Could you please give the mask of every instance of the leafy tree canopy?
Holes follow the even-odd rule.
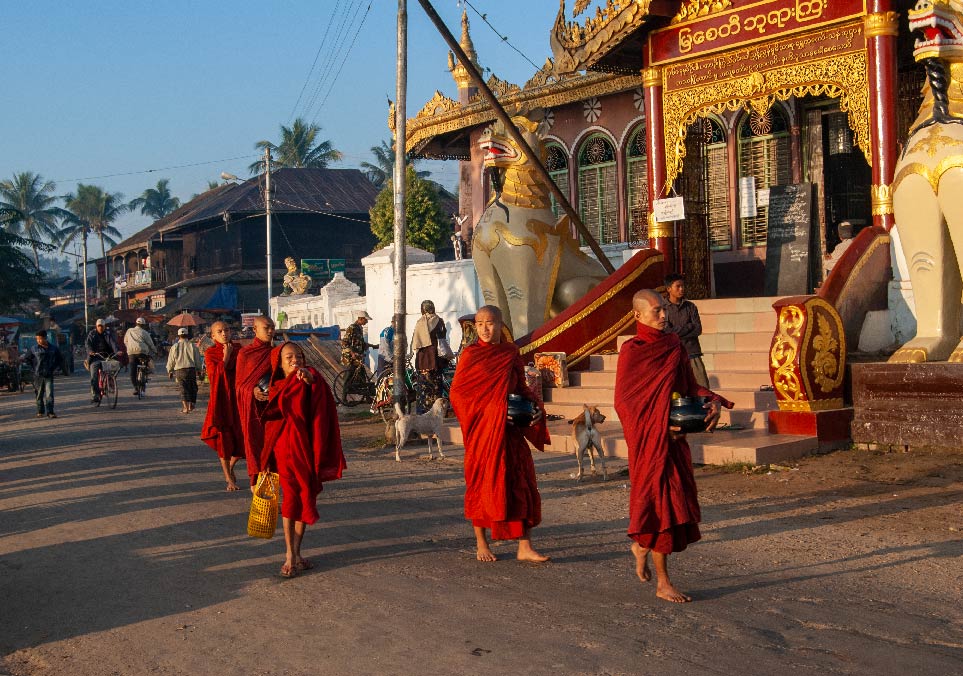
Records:
[[[41,296],[40,289],[44,276],[22,249],[28,247],[48,251],[54,248],[47,244],[27,239],[6,231],[0,230],[0,312],[16,312],[28,301]]]
[[[392,180],[395,160],[395,151],[393,145],[383,140],[378,147],[373,145],[370,149],[374,157],[375,163],[361,162],[360,167],[363,172],[376,187],[383,188],[385,184]],[[426,170],[416,171],[417,176],[425,179],[432,173]],[[408,157],[407,161],[412,166],[416,165],[417,160]]]
[[[330,140],[318,141],[317,137],[322,128],[318,125],[306,123],[301,117],[295,119],[290,128],[280,124],[281,138],[279,145],[267,140],[256,141],[255,147],[261,150],[269,147],[272,152],[272,167],[305,168],[327,168],[329,164],[342,159],[342,153],[334,148]],[[264,172],[264,159],[250,164],[249,169],[252,174],[259,174]]]
[[[416,247],[435,253],[444,242],[448,231],[447,220],[441,212],[437,191],[432,183],[419,177],[413,167],[409,166],[406,172],[406,228],[408,245]],[[374,207],[369,211],[372,231],[378,239],[379,248],[394,242],[394,205],[392,184],[390,180],[378,195]]]
[[[128,208],[132,211],[140,209],[141,214],[149,216],[155,220],[161,219],[180,207],[180,200],[172,195],[169,186],[169,179],[161,179],[157,183],[155,188],[148,188],[138,197],[130,201]]]
[[[35,266],[39,267],[38,241],[58,241],[59,234],[57,223],[65,214],[62,209],[53,205],[59,198],[53,193],[57,190],[55,184],[32,172],[23,172],[14,175],[13,179],[0,181],[0,221],[8,232],[23,235],[33,252]]]

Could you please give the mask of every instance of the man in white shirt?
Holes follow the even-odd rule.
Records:
[[[137,394],[137,365],[142,364],[147,366],[151,357],[156,353],[156,347],[150,334],[146,328],[146,320],[142,317],[138,317],[134,326],[124,334],[124,342],[127,353],[130,359],[130,375],[135,397]]]

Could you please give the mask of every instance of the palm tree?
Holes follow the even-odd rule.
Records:
[[[157,182],[156,188],[149,188],[144,191],[141,196],[131,200],[128,206],[131,212],[139,208],[141,213],[151,217],[155,220],[161,219],[180,207],[180,200],[172,195],[168,186],[169,179],[162,179]]]
[[[254,146],[261,150],[269,147],[272,152],[272,164],[277,167],[304,168],[325,168],[332,162],[342,160],[342,153],[334,148],[330,141],[326,140],[315,143],[321,127],[315,124],[308,124],[300,117],[295,119],[290,128],[280,124],[281,134],[281,143],[276,145],[268,140],[258,141]],[[249,169],[252,174],[264,173],[264,159],[249,165]]]
[[[39,270],[39,258],[37,242],[48,241],[57,241],[59,233],[56,223],[64,214],[59,207],[53,206],[58,197],[53,194],[56,189],[54,182],[43,180],[41,176],[32,172],[24,172],[14,175],[13,179],[0,182],[0,210],[6,216],[1,219],[5,224],[5,229],[13,234],[19,234],[29,241],[34,254],[35,264]]]
[[[121,234],[111,223],[130,209],[129,205],[123,202],[123,195],[119,193],[109,193],[97,186],[78,184],[77,193],[64,195],[67,212],[60,234],[61,251],[79,236],[84,236],[88,233],[95,233],[101,242],[102,257],[106,258],[106,242],[114,246]]]
[[[361,162],[359,166],[372,183],[380,189],[392,180],[395,157],[394,146],[386,141],[382,140],[379,146],[372,146],[370,149],[375,159],[375,163]],[[416,175],[420,178],[427,178],[432,173],[426,170],[416,171]],[[409,157],[408,166],[414,166],[417,161]]]

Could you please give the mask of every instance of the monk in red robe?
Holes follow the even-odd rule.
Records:
[[[628,449],[631,487],[629,537],[634,541],[631,548],[636,560],[636,573],[644,583],[651,579],[647,558],[651,552],[657,575],[657,596],[671,602],[684,603],[692,599],[674,587],[669,578],[667,563],[669,554],[681,551],[701,537],[698,525],[701,517],[689,446],[679,428],[668,425],[673,391],[683,396],[703,396],[708,398],[706,419],[710,431],[715,428],[723,405],[731,409],[733,404],[698,384],[689,365],[688,356],[677,335],[664,333],[666,316],[662,298],[652,290],[638,291],[633,298],[633,313],[637,323],[637,336],[624,343],[619,354],[615,390],[615,408],[623,427]]]
[[[226,491],[238,491],[234,469],[239,459],[245,457],[244,444],[238,414],[235,386],[236,364],[240,344],[230,340],[230,330],[224,321],[216,321],[211,326],[211,337],[214,342],[213,346],[207,349],[204,356],[210,388],[209,403],[200,438],[218,454],[227,485]]]
[[[301,557],[301,547],[306,525],[315,523],[319,517],[316,502],[323,483],[341,478],[346,463],[342,449],[336,406],[331,390],[317,371],[307,365],[301,348],[289,341],[271,351],[272,372],[269,403],[265,415],[265,442],[256,464],[255,473],[276,465],[282,493],[281,509],[286,548],[285,562],[281,569],[281,576],[294,577],[301,571],[314,567],[312,562]]]
[[[254,330],[255,336],[252,342],[239,350],[237,358],[235,391],[249,477],[252,486],[256,484],[258,471],[253,468],[264,444],[264,427],[261,419],[268,400],[267,388],[262,389],[258,385],[271,371],[270,358],[275,328],[274,322],[269,317],[257,316],[254,322]]]
[[[513,392],[535,401],[534,394],[526,384],[523,363],[516,345],[503,339],[501,310],[494,306],[484,306],[474,315],[478,342],[462,350],[450,391],[450,401],[461,426],[465,448],[464,470],[466,483],[465,516],[472,521],[477,543],[476,559],[490,563],[497,559],[489,545],[485,530],[490,528],[492,538],[498,540],[518,539],[517,559],[540,563],[550,560],[531,547],[530,531],[541,522],[541,504],[531,452],[525,440],[527,438],[541,451],[550,440],[541,410],[530,428],[520,429],[507,420],[508,395]]]

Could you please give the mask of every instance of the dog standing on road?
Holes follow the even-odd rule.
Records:
[[[588,451],[592,474],[596,474],[595,461],[591,448],[598,457],[602,468],[603,481],[607,480],[607,475],[604,452],[602,448],[600,431],[595,426],[604,422],[606,418],[596,406],[583,405],[583,413],[569,421],[573,428],[573,435],[577,445],[576,455],[578,464],[578,472],[575,481],[580,481],[583,475],[583,455]]]
[[[400,451],[411,433],[423,434],[427,436],[429,460],[433,458],[431,440],[433,436],[438,446],[439,457],[444,460],[440,436],[448,406],[448,401],[443,398],[437,398],[429,411],[422,415],[408,414],[403,414],[400,405],[395,404],[396,412],[399,417],[395,422],[396,452],[396,461],[401,462]]]

